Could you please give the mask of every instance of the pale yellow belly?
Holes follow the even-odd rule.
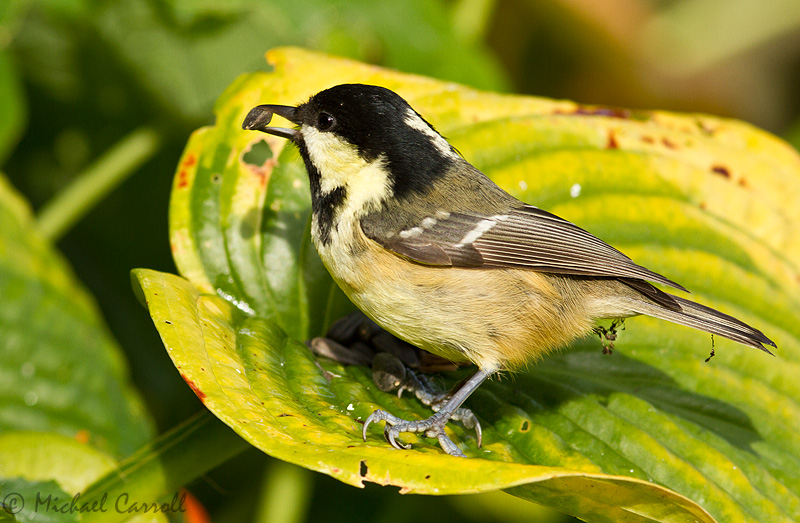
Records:
[[[455,361],[471,361],[484,368],[513,368],[535,359],[591,331],[595,317],[591,301],[585,298],[585,281],[516,269],[474,269],[424,266],[401,258],[363,237],[358,229],[353,255],[345,258],[332,256],[333,247],[318,249],[323,261],[334,278],[353,303],[385,329],[419,347]]]

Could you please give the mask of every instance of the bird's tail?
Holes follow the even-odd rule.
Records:
[[[680,305],[680,310],[666,308],[654,302],[637,300],[632,307],[636,312],[690,327],[721,336],[752,347],[757,348],[770,354],[772,353],[765,345],[776,347],[775,343],[760,331],[733,317],[706,306],[672,295],[668,295]]]

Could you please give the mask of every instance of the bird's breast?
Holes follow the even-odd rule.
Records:
[[[320,257],[335,281],[355,305],[386,330],[416,346],[455,361],[470,361],[484,367],[517,367],[590,331],[592,321],[579,294],[572,291],[562,278],[526,270],[508,269],[477,269],[427,266],[409,261],[385,249],[364,235],[356,221],[351,227],[333,227],[326,245],[315,241]]]

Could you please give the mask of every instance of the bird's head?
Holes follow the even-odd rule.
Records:
[[[463,161],[451,145],[399,95],[383,87],[359,84],[343,84],[321,91],[297,107],[278,105],[260,105],[251,110],[243,124],[244,129],[257,130],[289,139],[297,144],[311,178],[313,196],[323,196],[337,190],[346,190],[351,197],[358,193],[363,204],[378,203],[391,197],[400,199],[425,191],[451,168],[454,161]],[[292,129],[268,126],[274,113],[297,125]]]

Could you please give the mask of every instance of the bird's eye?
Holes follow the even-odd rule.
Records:
[[[320,112],[318,116],[317,126],[320,130],[324,131],[328,130],[335,124],[335,120],[333,116],[328,113],[324,112]]]

